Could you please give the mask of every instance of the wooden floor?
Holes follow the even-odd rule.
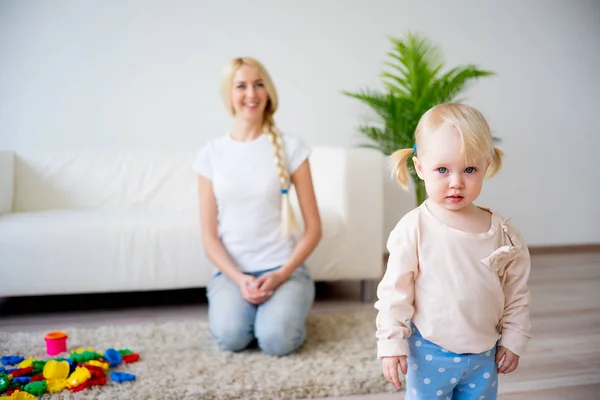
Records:
[[[499,400],[600,400],[600,251],[591,251],[578,253],[533,255],[530,287],[532,294],[532,330],[533,338],[526,354],[522,357],[519,369],[513,373],[500,377]],[[366,400],[387,400],[403,398],[396,395],[383,394],[379,395],[347,397],[343,399]]]
[[[600,251],[574,253],[533,255],[531,277],[533,338],[526,354],[522,357],[520,367],[516,372],[500,377],[500,400],[600,400]],[[144,322],[149,320],[199,317],[206,318],[206,305],[201,303],[190,305],[130,309],[102,311],[66,311],[40,314],[32,313],[2,315],[3,309],[0,305],[0,331],[55,329],[66,325],[75,326],[100,325],[107,321],[114,323]],[[350,308],[372,307],[372,304],[359,303],[358,285],[346,283],[329,287],[326,295],[318,298],[313,312],[328,312]],[[343,399],[366,400],[400,400],[405,397],[399,393],[362,396],[350,396]]]

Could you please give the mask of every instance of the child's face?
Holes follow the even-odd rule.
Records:
[[[417,172],[420,178],[424,180],[429,199],[448,210],[459,211],[469,206],[480,194],[487,167],[487,162],[483,157],[475,163],[466,165],[461,158],[462,143],[460,134],[452,125],[445,123],[432,133],[426,144],[422,155],[417,149],[418,156],[414,159]]]

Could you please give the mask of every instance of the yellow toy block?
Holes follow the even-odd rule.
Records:
[[[81,354],[85,352],[85,351],[94,352],[94,349],[91,347],[87,347],[89,348],[80,348],[73,351],[71,352],[74,353]]]
[[[69,375],[70,370],[70,366],[67,361],[63,361],[49,360],[45,365],[43,371],[43,375],[46,380],[62,379],[66,379]]]
[[[109,363],[100,361],[98,360],[91,360],[86,363],[87,364],[101,368],[104,370],[108,370],[109,368]]]
[[[32,362],[35,360],[31,357],[24,360],[19,364],[19,368],[26,368],[32,365]]]
[[[83,367],[77,367],[75,371],[71,374],[67,380],[67,387],[72,388],[78,386],[85,382],[91,378],[91,373],[87,368]]]
[[[56,379],[52,380],[48,380],[46,381],[47,385],[47,391],[51,393],[59,392],[67,388],[67,380],[65,379]]]
[[[13,392],[12,396],[9,398],[12,400],[36,400],[38,399],[34,396],[26,392],[20,391],[16,390],[18,391]]]

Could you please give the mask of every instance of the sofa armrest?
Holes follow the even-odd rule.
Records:
[[[14,185],[14,154],[9,151],[0,151],[0,214],[11,213],[13,209]]]
[[[384,156],[375,150],[363,148],[315,147],[310,159],[316,196],[320,209],[336,210],[344,222],[344,247],[339,263],[341,267],[339,279],[380,279],[383,273],[384,233]]]
[[[346,171],[345,187],[346,199],[345,216],[347,224],[347,244],[346,263],[353,265],[356,272],[356,279],[380,279],[384,271],[382,251],[385,247],[384,230],[384,158],[382,154],[374,150],[368,149],[352,149],[347,151],[345,167]]]

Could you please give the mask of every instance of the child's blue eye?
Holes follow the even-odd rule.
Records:
[[[465,169],[465,172],[469,174],[476,172],[476,168],[472,167],[469,167]]]
[[[443,167],[441,167],[437,169],[438,172],[442,174],[446,173],[447,172],[447,168]]]

